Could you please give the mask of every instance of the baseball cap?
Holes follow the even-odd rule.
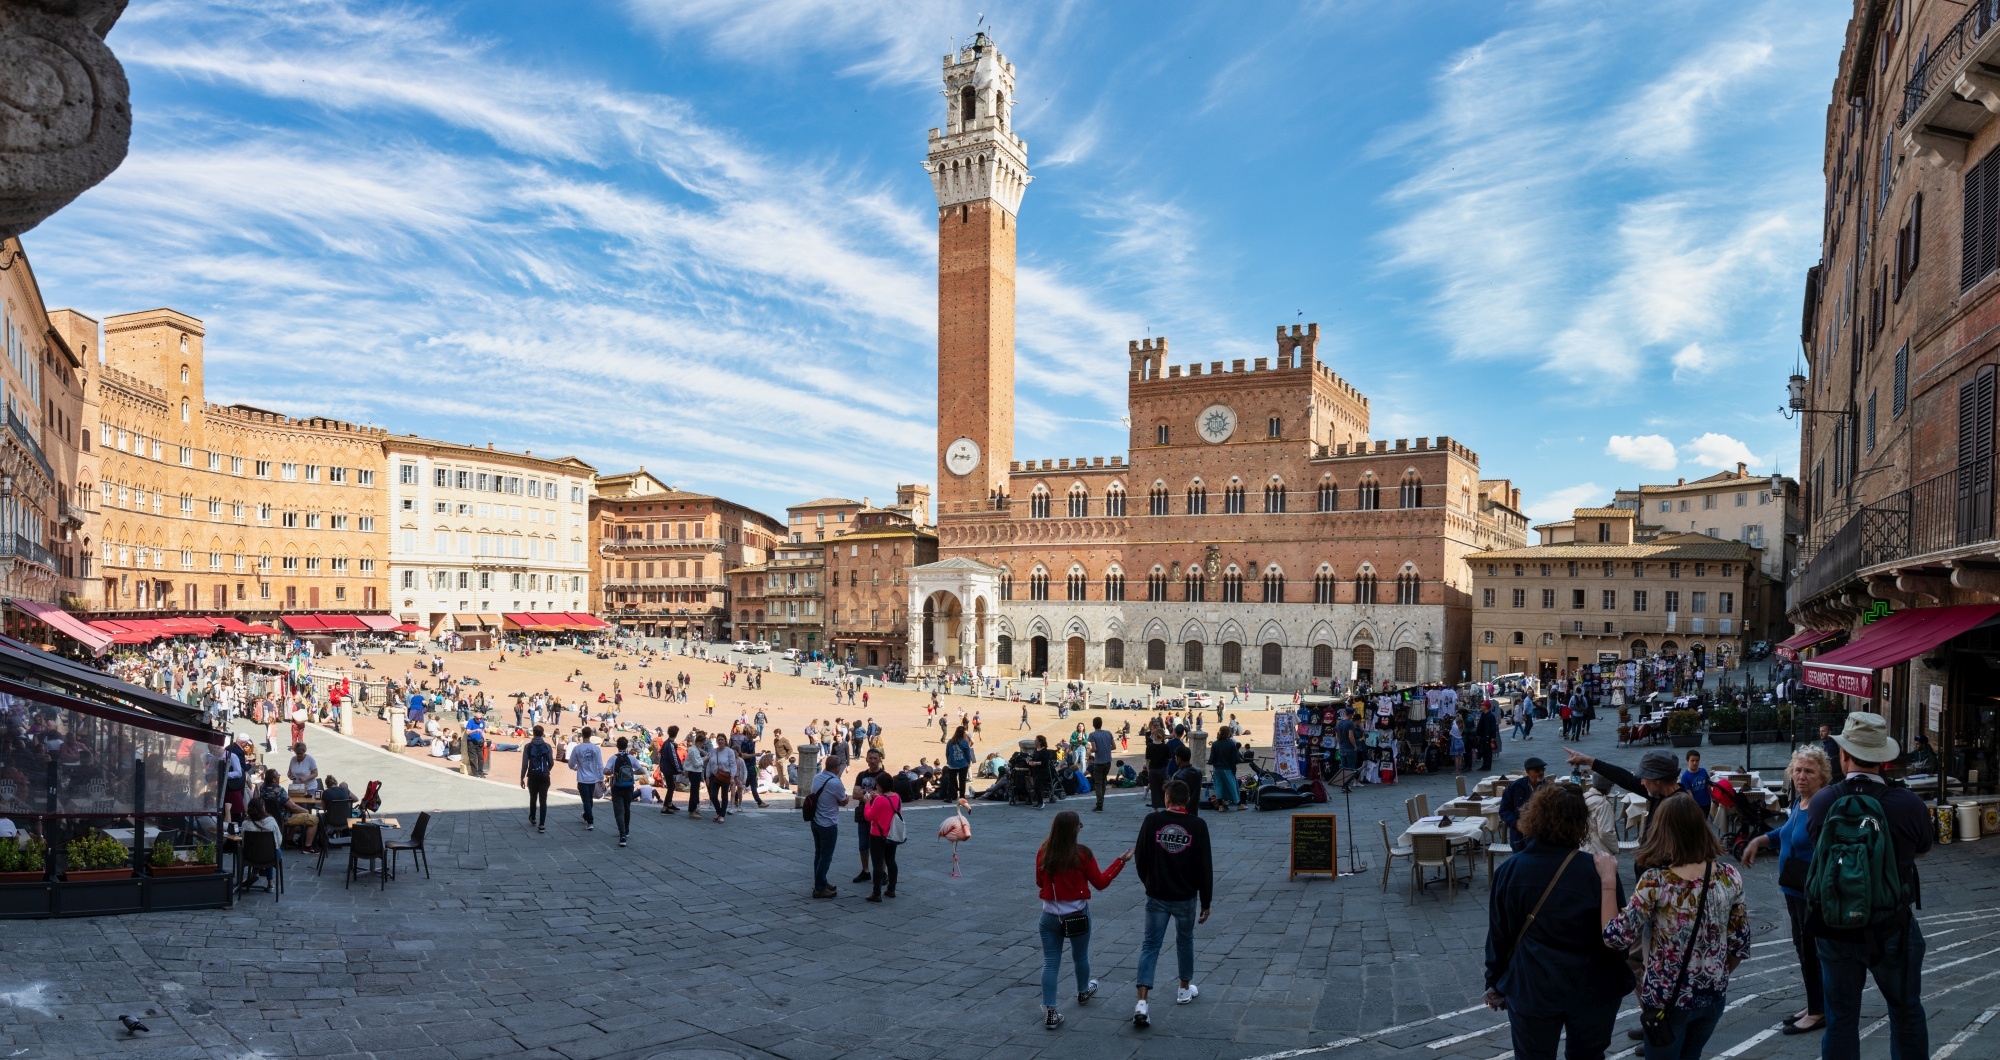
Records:
[[[1530,757],[1524,762],[1523,766],[1524,770],[1546,770],[1546,763],[1538,757]]]

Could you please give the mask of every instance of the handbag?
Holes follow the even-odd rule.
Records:
[[[1706,901],[1715,865],[1711,862],[1705,871],[1697,912],[1674,987],[1664,1004],[1643,1007],[1640,1014],[1642,1031],[1648,1044],[1663,1047],[1672,1044],[1677,1035],[1670,1023],[1681,991],[1685,984],[1692,958],[1692,952],[1699,940],[1699,934],[1706,911]]]
[[[907,829],[905,821],[899,807],[888,827],[885,837],[890,844],[900,845],[907,842]]]
[[[1089,912],[1085,909],[1058,915],[1061,938],[1069,939],[1082,937],[1088,934],[1091,928]]]

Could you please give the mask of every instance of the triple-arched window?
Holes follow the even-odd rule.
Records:
[[[1415,508],[1422,507],[1422,480],[1413,470],[1404,474],[1400,487],[1400,508]]]
[[[1337,503],[1338,493],[1336,484],[1328,478],[1321,481],[1317,491],[1317,510],[1323,512],[1329,512],[1337,510]]]
[[[1067,599],[1073,601],[1080,601],[1087,600],[1087,576],[1081,566],[1073,566],[1070,570],[1067,577]]]
[[[1273,480],[1265,486],[1264,495],[1264,510],[1268,513],[1282,513],[1286,511],[1286,492],[1281,481],[1274,476]]]
[[[1225,488],[1225,514],[1242,514],[1244,510],[1244,491],[1240,481],[1232,478]]]
[[[1049,492],[1045,486],[1036,486],[1031,495],[1031,518],[1038,519],[1046,519],[1050,517],[1050,497]]]
[[[1124,517],[1126,513],[1126,496],[1123,487],[1115,484],[1108,488],[1105,498],[1105,515],[1109,517]]]
[[[1285,579],[1281,571],[1274,567],[1267,570],[1263,577],[1263,587],[1264,603],[1280,603],[1284,601],[1284,593]]]
[[[1089,496],[1084,487],[1080,483],[1072,486],[1068,494],[1068,517],[1073,518],[1082,518],[1087,517]]]
[[[1242,603],[1242,575],[1235,566],[1231,565],[1222,576],[1222,602],[1229,603]]]
[[[1047,601],[1048,597],[1048,587],[1049,579],[1046,570],[1038,567],[1031,573],[1030,599],[1037,601]]]

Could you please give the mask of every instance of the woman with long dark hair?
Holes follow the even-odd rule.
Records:
[[[1050,833],[1036,854],[1036,878],[1042,909],[1039,928],[1043,947],[1042,995],[1046,1029],[1055,1030],[1065,1021],[1055,1006],[1064,939],[1070,942],[1078,989],[1077,1004],[1087,1003],[1097,990],[1098,982],[1090,977],[1088,946],[1091,928],[1088,904],[1091,887],[1104,891],[1133,857],[1130,848],[1113,860],[1105,871],[1100,869],[1090,848],[1079,843],[1080,819],[1075,811],[1063,810],[1054,817]]]

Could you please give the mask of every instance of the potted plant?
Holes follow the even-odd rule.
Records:
[[[155,878],[202,875],[209,875],[217,871],[214,845],[205,841],[197,843],[183,860],[170,842],[163,837],[153,846],[150,857],[150,875]]]
[[[122,843],[101,832],[92,832],[71,840],[66,847],[66,870],[63,877],[66,882],[80,882],[131,878],[130,852]]]
[[[1672,747],[1699,747],[1702,742],[1702,717],[1699,711],[1689,709],[1671,711],[1666,718],[1666,725]]]
[[[46,877],[45,853],[46,849],[44,841],[38,837],[30,835],[21,835],[15,843],[0,842],[0,883],[41,883]]]
[[[1744,715],[1735,705],[1723,704],[1710,710],[1707,715],[1708,727],[1707,737],[1710,743],[1716,745],[1737,745],[1742,743],[1744,738]]]
[[[1789,706],[1775,708],[1771,707],[1753,707],[1749,712],[1749,741],[1754,742],[1780,742],[1789,731],[1791,723]]]

